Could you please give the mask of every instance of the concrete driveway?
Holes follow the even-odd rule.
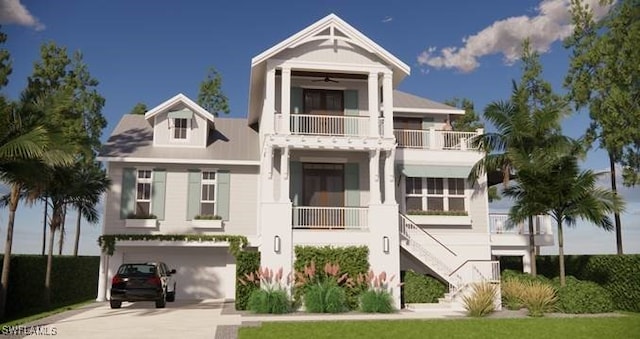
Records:
[[[50,328],[55,328],[57,338],[103,338],[107,339],[120,338],[214,338],[217,325],[239,325],[241,321],[240,316],[221,316],[223,302],[219,300],[195,300],[189,301],[180,300],[167,304],[165,309],[156,309],[153,302],[122,303],[122,309],[110,309],[109,303],[98,303],[85,307],[69,317],[58,319],[53,318],[45,322],[38,322],[38,325]]]

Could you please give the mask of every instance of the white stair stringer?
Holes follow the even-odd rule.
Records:
[[[419,227],[404,215],[399,214],[399,228],[402,248],[419,260],[442,278],[449,283],[449,294],[452,298],[459,292],[465,282],[462,277],[457,273],[452,274],[455,270],[446,262],[458,265],[462,262],[453,252],[426,232]]]

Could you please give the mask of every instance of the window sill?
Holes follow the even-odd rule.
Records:
[[[191,224],[194,228],[213,229],[221,229],[223,225],[223,220],[208,220],[198,219],[200,220],[193,219],[195,220],[191,220]]]
[[[464,225],[466,226],[471,225],[472,221],[470,216],[462,216],[440,215],[407,215],[407,217],[417,225]]]
[[[125,222],[125,227],[130,228],[156,228],[157,226],[157,219],[126,219]]]

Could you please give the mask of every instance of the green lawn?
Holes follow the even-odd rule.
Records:
[[[276,339],[291,338],[391,338],[395,339],[418,338],[513,338],[517,339],[532,338],[540,339],[561,338],[575,339],[580,338],[640,338],[640,314],[632,314],[627,316],[615,317],[569,318],[534,318],[512,319],[478,319],[422,320],[384,321],[364,321],[264,323],[259,327],[240,328],[239,335],[240,339],[257,338],[265,339],[272,338]]]

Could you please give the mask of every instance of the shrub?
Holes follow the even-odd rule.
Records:
[[[539,275],[533,276],[530,274],[512,270],[504,270],[501,274],[501,280],[505,281],[508,280],[517,280],[523,282],[539,282],[549,284],[551,284],[551,280],[543,275]]]
[[[338,264],[342,273],[347,273],[349,277],[356,277],[360,274],[366,274],[369,270],[369,264],[368,260],[369,254],[369,249],[364,246],[334,247],[327,246],[323,247],[309,246],[295,246],[295,259],[294,267],[296,272],[303,272],[305,268],[313,262],[318,267],[323,267],[328,263],[333,263]],[[349,309],[356,309],[359,303],[358,296],[367,289],[365,285],[355,284],[344,286],[347,303]],[[306,290],[306,286],[302,285],[294,290],[294,299],[299,303]],[[316,272],[316,278],[320,278],[324,273],[320,270]]]
[[[634,312],[640,312],[640,273],[640,255],[597,255],[599,256],[591,256],[582,273],[578,278],[595,282],[606,289],[610,294],[616,309]]]
[[[387,291],[379,290],[369,290],[362,293],[360,299],[361,311],[368,313],[391,313],[395,311],[394,307],[392,306],[393,302],[391,294]]]
[[[389,286],[393,281],[395,276],[391,276],[387,282],[387,277],[386,272],[382,272],[378,275],[374,274],[372,270],[366,275],[359,275],[357,279],[359,284],[366,283],[368,287],[368,290],[362,293],[360,297],[360,308],[363,312],[372,313],[390,313],[394,311],[393,300],[391,293],[389,290]]]
[[[463,302],[469,316],[476,317],[482,317],[494,311],[495,307],[494,303],[497,296],[497,288],[493,285],[489,283],[475,283],[472,285],[473,293],[469,296],[463,296]]]
[[[544,315],[544,313],[553,311],[557,300],[556,291],[550,284],[544,283],[537,281],[532,281],[521,284],[525,287],[522,291],[521,298],[522,302],[529,312],[529,316],[536,317],[540,317]]]
[[[291,302],[286,289],[289,285],[291,281],[291,275],[284,277],[282,268],[275,272],[270,269],[265,268],[246,274],[244,278],[240,278],[241,284],[251,284],[258,285],[259,289],[252,291],[247,304],[249,310],[258,313],[274,313],[278,314],[291,312]]]
[[[305,306],[307,311],[313,313],[338,313],[346,311],[348,308],[344,287],[352,285],[352,280],[348,278],[348,273],[340,274],[340,266],[337,264],[326,263],[323,271],[319,272],[316,270],[315,263],[312,261],[310,265],[306,266],[303,271],[296,272],[296,282],[295,286],[301,288],[303,291]]]
[[[409,215],[424,215],[445,216],[466,216],[469,214],[465,211],[451,211],[429,210],[408,210],[407,213]]]
[[[127,215],[127,219],[158,219],[156,218],[158,217],[153,214],[136,214],[132,212]]]
[[[439,298],[443,297],[446,290],[445,285],[436,279],[432,277],[414,272],[411,270],[405,273],[403,287],[404,299],[405,303],[432,303],[437,302]]]
[[[247,304],[248,309],[257,313],[281,314],[290,312],[290,305],[291,305],[288,294],[282,289],[267,290],[265,289],[257,289],[252,291]]]
[[[235,306],[237,310],[246,310],[248,301],[251,295],[254,290],[259,290],[260,286],[257,284],[241,284],[242,279],[245,275],[258,270],[260,266],[260,252],[244,251],[240,251],[236,257],[236,276],[238,279],[236,283],[235,300]]]
[[[616,309],[635,312],[640,312],[640,273],[640,255],[635,254],[633,255],[595,255],[565,256],[565,266],[567,275],[574,276],[581,280],[586,280],[594,282],[608,290],[613,300]],[[558,256],[538,256],[537,263],[538,272],[550,278],[558,276]]]
[[[194,216],[194,219],[197,220],[221,220],[222,218],[221,216],[217,215],[211,215],[206,214],[202,215],[198,215]]]
[[[518,310],[524,307],[523,300],[523,294],[526,288],[525,284],[521,281],[516,279],[507,279],[503,281],[501,286],[502,290],[502,302],[505,307],[510,310]]]
[[[37,255],[11,255],[10,270],[5,313],[5,320],[47,311],[43,306],[43,296],[47,256]],[[54,256],[52,260],[51,293],[51,307],[55,308],[89,300],[95,299],[97,292],[100,258],[96,256],[81,256],[77,257],[67,256]],[[71,289],[69,283],[69,277],[82,277],[82,279],[76,279]],[[4,256],[0,254],[0,269],[1,271]]]
[[[313,313],[340,313],[347,310],[345,291],[333,281],[323,281],[310,285],[304,295],[304,300],[306,311]]]
[[[587,281],[581,281],[571,276],[566,276],[566,286],[558,288],[558,301],[557,306],[560,311],[566,313],[601,313],[612,312],[615,308],[610,293],[604,288],[593,282]],[[554,282],[559,281],[556,278]]]

